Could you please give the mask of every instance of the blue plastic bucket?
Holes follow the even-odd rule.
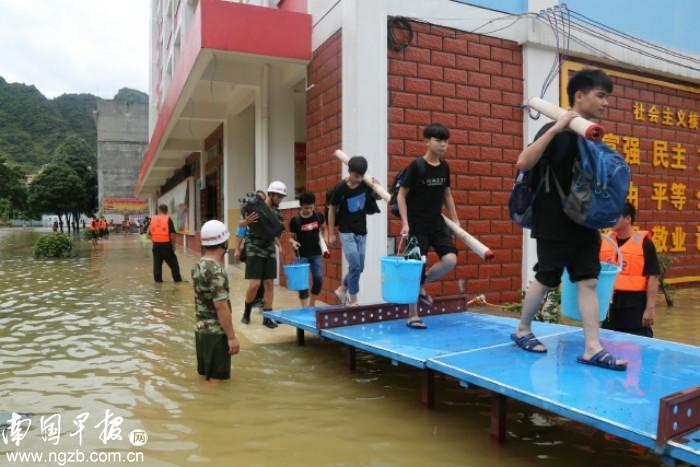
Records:
[[[413,304],[417,303],[420,290],[420,282],[423,265],[423,262],[418,260],[407,260],[400,256],[383,256],[381,260],[382,284],[382,297],[385,302],[400,304]]]
[[[287,280],[287,290],[298,291],[309,289],[309,281],[310,265],[307,263],[300,263],[296,264],[289,264],[283,266]]]
[[[604,321],[607,316],[609,307],[613,294],[615,281],[622,268],[622,256],[616,243],[612,241],[608,236],[601,237],[614,245],[618,259],[618,265],[601,262],[601,270],[598,280],[596,291],[599,304],[599,321]],[[564,316],[574,320],[581,320],[581,315],[578,304],[577,288],[576,284],[572,283],[567,270],[565,268],[562,279],[561,309]]]

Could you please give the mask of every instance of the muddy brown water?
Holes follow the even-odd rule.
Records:
[[[174,284],[165,265],[165,284],[152,283],[149,245],[136,235],[114,236],[94,249],[89,242],[77,242],[75,255],[65,260],[33,260],[30,246],[44,232],[19,229],[0,229],[0,414],[14,411],[31,414],[32,425],[19,446],[0,440],[0,465],[8,465],[7,453],[19,451],[48,453],[52,451],[143,453],[142,465],[317,466],[635,466],[660,465],[657,458],[643,449],[584,426],[516,402],[509,402],[507,443],[497,447],[488,440],[490,397],[486,391],[462,388],[450,378],[437,378],[437,405],[434,411],[423,410],[419,403],[419,371],[405,366],[394,367],[386,359],[359,353],[356,373],[347,372],[342,346],[308,337],[306,347],[297,347],[292,330],[282,325],[276,330],[263,329],[258,315],[250,327],[236,326],[243,350],[233,361],[233,380],[216,385],[206,384],[196,375],[193,339],[193,295],[190,283]],[[657,337],[700,346],[700,292],[695,288],[676,291],[676,306],[670,311],[659,301],[655,331]],[[121,440],[99,440],[107,409],[121,418]],[[54,414],[61,414],[60,438],[53,443],[42,441],[40,421]],[[233,266],[230,273],[235,313],[239,317],[244,285],[240,271]],[[127,438],[131,430],[144,430],[149,438],[145,445],[133,447]],[[178,250],[185,278],[197,256]],[[284,307],[296,306],[295,296],[284,290],[275,304]],[[89,412],[79,444],[74,417]],[[23,465],[59,465],[35,462]]]

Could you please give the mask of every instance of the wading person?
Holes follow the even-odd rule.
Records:
[[[91,236],[93,246],[96,246],[98,241],[99,235],[99,222],[96,216],[93,216],[90,224]]]
[[[248,224],[248,238],[245,244],[246,260],[245,278],[249,283],[245,298],[244,312],[241,322],[246,325],[250,323],[250,318],[256,295],[261,284],[264,286],[263,305],[263,311],[271,311],[273,303],[274,281],[277,276],[276,246],[281,249],[279,238],[283,230],[282,218],[278,208],[280,203],[287,195],[286,185],[280,181],[274,181],[268,187],[266,199],[259,204],[264,204],[257,214],[257,218]],[[276,328],[278,324],[268,318],[263,318],[263,325],[269,328]]]
[[[172,220],[168,215],[168,209],[166,205],[160,205],[158,209],[159,213],[151,220],[148,230],[148,235],[153,243],[152,251],[153,255],[153,273],[154,281],[158,283],[162,283],[162,264],[164,260],[167,263],[171,271],[174,282],[182,282],[179,268],[179,264],[174,250],[175,240],[175,229]]]
[[[249,230],[248,226],[259,218],[257,212],[251,212],[244,216],[242,214],[235,236],[234,243],[233,264],[246,263],[246,251],[245,244],[248,238],[248,234]],[[252,307],[254,308],[258,307],[262,309],[264,305],[264,286],[262,282],[259,287]],[[262,190],[257,190],[255,194],[261,199],[265,201],[267,197],[266,193]]]
[[[612,240],[617,242],[623,261],[623,268],[615,281],[613,298],[607,319],[602,326],[607,329],[648,337],[653,337],[652,325],[654,324],[656,300],[659,286],[659,277],[661,273],[655,246],[651,239],[651,233],[647,231],[634,231],[633,226],[636,216],[636,208],[627,201],[620,220],[612,229],[610,236]],[[618,264],[617,253],[609,242],[605,241],[601,243],[600,261]]]
[[[540,190],[534,204],[534,227],[531,234],[536,241],[538,263],[534,267],[535,279],[529,287],[524,298],[520,322],[515,333],[511,337],[518,346],[526,351],[542,353],[548,349],[532,334],[531,323],[546,293],[559,285],[564,267],[568,270],[571,281],[576,285],[585,338],[584,354],[577,358],[578,362],[620,371],[626,370],[626,362],[617,359],[602,347],[599,337],[597,281],[600,270],[599,254],[601,241],[599,231],[573,222],[564,212],[560,196],[556,189]],[[578,72],[570,80],[567,86],[569,103],[573,110],[562,115],[557,121],[546,124],[537,134],[533,143],[522,151],[517,160],[517,170],[534,172],[533,186],[537,186],[540,178],[549,175],[549,185],[554,186],[556,180],[568,196],[573,176],[573,168],[579,153],[576,134],[567,128],[573,118],[580,116],[592,120],[600,120],[608,105],[607,99],[613,88],[612,82],[603,71],[586,69]]]
[[[196,316],[195,335],[195,342],[197,361],[197,372],[208,380],[212,379],[221,380],[230,379],[231,356],[239,352],[239,343],[234,332],[229,294],[229,283],[225,268],[225,254],[228,248],[229,233],[225,225],[217,220],[210,220],[203,225],[201,231],[201,243],[203,255],[198,264],[193,267],[191,276],[195,295],[195,312]]]
[[[301,263],[309,263],[312,280],[310,296],[308,289],[299,291],[299,298],[302,307],[313,307],[322,289],[323,271],[322,254],[320,244],[320,236],[325,228],[324,224],[325,220],[323,214],[316,212],[315,205],[316,200],[314,194],[310,192],[303,192],[298,197],[300,205],[299,213],[289,221],[289,232],[294,236],[289,240],[290,244],[295,251]]]
[[[459,226],[456,208],[450,188],[450,171],[447,162],[443,159],[448,148],[449,130],[442,124],[431,124],[425,127],[423,134],[426,147],[426,153],[412,162],[405,171],[397,197],[397,201],[402,222],[401,237],[413,236],[417,239],[420,247],[421,255],[426,256],[431,247],[440,258],[426,273],[425,265],[422,273],[419,300],[429,306],[434,302],[423,286],[442,277],[456,266],[457,258],[457,251],[442,215],[443,204],[446,208],[450,218]],[[410,306],[407,325],[412,328],[425,329],[425,325],[418,315],[418,306]]]
[[[361,156],[353,156],[348,163],[348,177],[340,182],[332,189],[331,196],[328,202],[328,243],[331,247],[335,245],[336,240],[334,230],[337,222],[343,252],[348,265],[348,271],[341,284],[334,292],[341,304],[358,305],[358,299],[360,276],[364,269],[367,231],[366,219],[368,215],[379,212],[376,201],[378,197],[373,190],[363,179],[368,167],[367,160]]]

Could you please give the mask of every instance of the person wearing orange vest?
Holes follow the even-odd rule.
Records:
[[[107,227],[107,225],[106,221],[104,217],[100,217],[99,219],[98,217],[98,236],[101,238],[105,236],[105,231]]]
[[[99,234],[99,221],[98,221],[96,216],[93,216],[91,222],[90,227],[93,245],[97,245],[97,242]]]
[[[164,260],[167,263],[171,271],[174,282],[182,282],[178,261],[174,251],[175,237],[175,230],[174,225],[168,214],[168,209],[166,205],[160,205],[158,209],[159,213],[151,220],[148,230],[148,235],[153,243],[153,274],[155,282],[162,283],[162,264]]]
[[[622,258],[623,267],[615,282],[613,300],[610,307],[608,317],[602,326],[607,329],[649,337],[653,337],[652,325],[654,324],[656,299],[658,293],[660,270],[657,254],[650,231],[634,231],[633,226],[636,216],[636,209],[628,201],[625,205],[621,218],[613,228],[610,237],[617,242]],[[604,241],[601,246],[600,260],[604,262],[618,263],[617,253],[609,242]]]

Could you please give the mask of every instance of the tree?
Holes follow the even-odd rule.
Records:
[[[0,184],[0,218],[9,219],[17,217],[22,213],[25,213],[27,209],[27,191],[24,174],[18,166],[11,163],[4,154],[0,152]]]
[[[114,101],[121,101],[129,103],[148,103],[148,95],[140,91],[133,89],[125,87],[120,89],[114,97]]]
[[[57,146],[70,134],[76,134],[84,139],[95,152],[96,146],[96,128],[94,114],[98,97],[88,94],[66,94],[53,99],[47,99],[33,86],[20,83],[8,83],[0,76],[0,151],[4,151],[9,159],[23,166],[27,173],[35,172],[44,164],[53,162],[52,157]]]
[[[80,191],[83,182],[71,167],[64,163],[53,163],[46,166],[32,182],[30,186],[29,201],[32,210],[37,213],[54,213],[60,217],[65,216],[67,222],[67,214],[76,212],[80,201],[76,195],[76,190]]]
[[[78,220],[81,213],[89,215],[93,214],[98,208],[97,197],[97,187],[96,156],[94,151],[85,140],[75,135],[70,135],[56,148],[55,155],[56,162],[69,166],[75,173],[82,182],[76,189],[74,195],[75,199],[74,210],[70,211],[75,223],[77,230]]]

